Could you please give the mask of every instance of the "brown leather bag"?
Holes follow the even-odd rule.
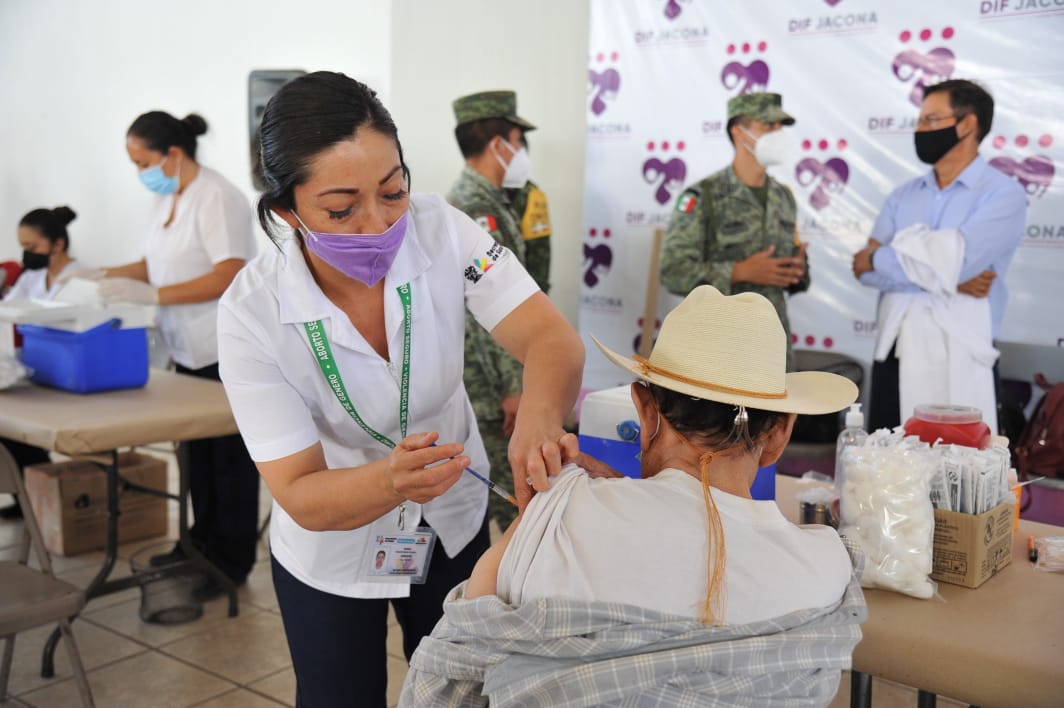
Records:
[[[1042,476],[1064,479],[1064,383],[1059,383],[1050,388],[1038,403],[1030,420],[1025,427],[1016,445],[1015,452],[1015,464],[1021,480]]]

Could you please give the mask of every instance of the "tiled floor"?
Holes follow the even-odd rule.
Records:
[[[194,622],[168,626],[144,623],[139,619],[140,593],[136,588],[92,600],[73,627],[97,706],[104,708],[164,706],[172,708],[241,708],[294,705],[295,681],[270,576],[269,554],[264,544],[260,547],[259,560],[245,586],[239,589],[240,611],[238,618],[226,617],[227,600],[221,597],[206,603],[203,616]],[[40,677],[40,654],[50,626],[18,635],[9,690],[14,699],[0,703],[0,708],[31,706],[65,708],[81,704],[62,641],[56,653],[56,677],[47,680]],[[87,585],[100,566],[103,553],[95,552],[70,558],[54,557],[56,575],[76,584]],[[396,705],[406,668],[397,627],[392,620],[388,643],[389,705]],[[875,708],[916,706],[916,691],[877,680],[873,691]],[[147,546],[163,543],[164,539],[150,539],[121,546],[114,576],[129,574],[129,557]],[[0,522],[0,549],[11,546],[21,532],[21,523]],[[846,674],[831,708],[849,706],[849,678]],[[144,450],[171,461],[171,488],[176,488],[176,474],[171,455],[163,449]],[[176,537],[176,508],[171,509],[171,537]],[[270,503],[264,487],[262,497],[263,517]],[[939,706],[953,707],[961,704],[939,698]]]

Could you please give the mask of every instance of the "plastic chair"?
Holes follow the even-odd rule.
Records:
[[[92,695],[70,625],[69,618],[77,615],[87,603],[82,589],[55,577],[43,539],[32,510],[17,464],[6,448],[0,445],[0,492],[14,495],[22,510],[25,532],[19,545],[17,560],[0,561],[0,635],[4,640],[4,651],[0,671],[0,701],[6,700],[16,634],[22,631],[46,624],[58,623],[66,645],[83,706],[94,706]],[[31,545],[39,564],[40,570],[29,567],[28,562]]]

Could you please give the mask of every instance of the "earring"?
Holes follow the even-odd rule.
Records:
[[[739,403],[737,413],[733,421],[733,437],[740,440],[744,440],[748,438],[749,434],[748,429],[749,416],[746,407]]]

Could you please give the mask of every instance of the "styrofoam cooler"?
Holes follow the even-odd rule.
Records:
[[[581,403],[578,437],[581,451],[604,462],[629,477],[639,478],[641,464],[638,458],[639,448],[639,418],[631,398],[630,385],[590,392]],[[775,498],[775,465],[760,468],[750,493],[754,499],[770,500]]]
[[[578,439],[581,451],[605,463],[629,477],[639,478],[641,464],[637,456],[639,452],[639,419],[631,397],[629,385],[589,393],[581,402]]]

